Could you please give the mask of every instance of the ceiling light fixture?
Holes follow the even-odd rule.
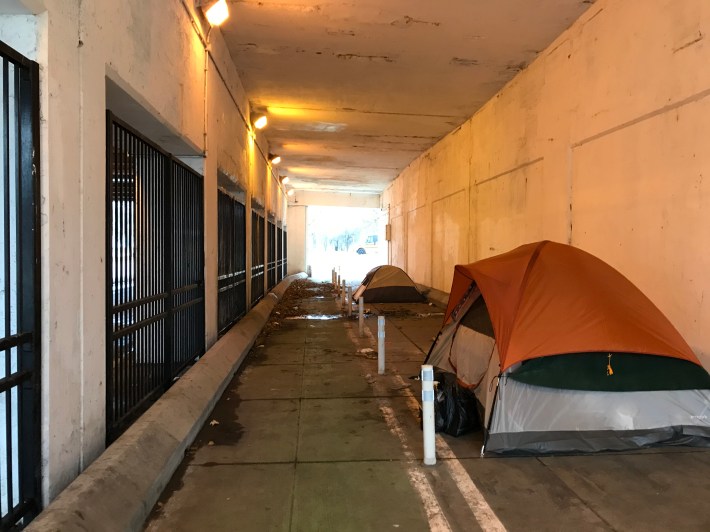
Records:
[[[226,0],[203,0],[199,2],[199,6],[203,9],[204,14],[211,26],[220,26],[229,16],[229,11]]]
[[[287,196],[291,197],[291,195],[292,197],[295,193],[294,189],[289,189],[287,193]]]
[[[252,113],[252,122],[253,126],[257,129],[263,129],[267,124],[267,120],[268,122],[266,115],[262,114],[258,114]]]
[[[278,165],[281,161],[281,156],[269,153],[269,162],[273,165]]]
[[[281,176],[280,178],[280,182],[284,185],[288,184],[290,181],[290,177],[288,176]]]

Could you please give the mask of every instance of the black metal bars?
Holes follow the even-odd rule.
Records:
[[[0,222],[3,226],[0,238],[0,380],[0,527],[5,530],[24,527],[39,510],[38,502],[40,475],[40,308],[39,165],[39,97],[38,66],[0,42]]]
[[[283,268],[284,260],[283,237],[283,230],[281,227],[277,227],[277,244],[276,267],[276,283],[280,282],[284,276]]]
[[[220,335],[225,333],[235,322],[245,314],[247,309],[246,290],[246,212],[245,206],[223,192],[219,191],[218,196],[218,323]]]
[[[107,111],[107,201],[106,206],[107,300],[107,362],[106,435],[107,443],[112,442],[160,395],[169,387],[175,376],[204,352],[204,258],[203,181],[201,176],[175,159]]]
[[[283,255],[282,274],[283,278],[287,276],[288,264],[288,251],[287,236],[287,232],[284,228],[283,233]]]
[[[276,252],[277,248],[276,225],[269,220],[267,228],[268,232],[267,239],[268,254],[267,273],[267,289],[269,290],[275,286],[277,277],[276,273],[277,261]]]
[[[251,279],[251,302],[252,306],[264,297],[264,271],[265,261],[264,238],[265,222],[264,217],[260,215],[256,212],[252,211],[252,226],[251,230],[252,236],[252,256]]]

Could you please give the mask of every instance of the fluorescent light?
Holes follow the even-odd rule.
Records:
[[[211,5],[205,12],[206,17],[211,26],[218,26],[222,24],[229,16],[229,12],[226,0],[218,0]]]
[[[263,129],[267,124],[267,117],[264,115],[253,115],[252,120],[253,124],[256,129]]]

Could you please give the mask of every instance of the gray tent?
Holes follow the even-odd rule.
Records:
[[[419,292],[410,277],[401,269],[395,266],[385,265],[371,269],[353,295],[353,301],[358,301],[359,297],[363,297],[365,302],[370,303],[424,302],[426,298]]]

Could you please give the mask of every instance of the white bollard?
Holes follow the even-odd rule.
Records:
[[[434,385],[434,371],[432,365],[421,365],[421,372],[422,396],[423,439],[424,453],[424,465],[436,465],[435,440],[435,428],[434,405],[435,396]]]
[[[359,336],[362,337],[364,336],[364,297],[360,296],[362,297],[359,297]]]
[[[378,373],[383,376],[385,372],[385,316],[378,316]]]
[[[347,315],[350,317],[352,314],[352,287],[348,285],[347,289],[347,293],[346,297],[347,301],[346,305],[347,307]]]

